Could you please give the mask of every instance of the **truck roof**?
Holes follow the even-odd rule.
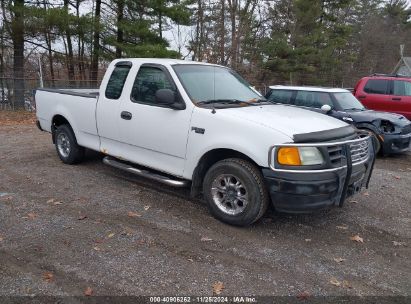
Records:
[[[122,59],[117,59],[112,62],[125,61],[129,61],[133,63],[139,64],[146,63],[150,63],[167,64],[171,65],[182,64],[194,64],[203,65],[218,66],[222,66],[220,65],[203,62],[194,61],[177,59],[167,58],[120,58]]]
[[[270,89],[287,90],[292,90],[311,91],[319,92],[338,93],[342,93],[351,92],[346,89],[338,88],[316,87],[314,86],[289,86],[279,85],[275,85],[273,86],[269,86]]]

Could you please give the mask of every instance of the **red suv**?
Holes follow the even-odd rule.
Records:
[[[411,78],[398,76],[374,74],[374,75],[360,79],[356,85],[353,93],[361,102],[364,106],[370,109],[401,114],[411,120]]]

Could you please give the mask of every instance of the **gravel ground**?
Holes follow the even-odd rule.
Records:
[[[95,295],[212,295],[215,282],[223,282],[222,295],[297,295],[301,293],[316,295],[411,296],[410,261],[411,231],[411,154],[378,159],[369,190],[348,200],[344,207],[310,215],[292,216],[272,213],[250,228],[239,228],[228,226],[212,218],[203,202],[190,200],[187,190],[176,190],[135,177],[102,164],[100,154],[89,152],[85,162],[76,166],[65,165],[58,159],[49,134],[41,132],[31,125],[0,125],[0,295],[82,295],[87,288]],[[349,238],[359,234],[364,242],[356,242]]]

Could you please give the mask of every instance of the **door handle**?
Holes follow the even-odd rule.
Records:
[[[367,97],[363,95],[362,95],[357,97],[361,99],[363,99]]]
[[[132,119],[132,115],[131,113],[126,111],[122,111],[121,114],[121,118],[126,120],[130,120]]]
[[[399,97],[396,97],[392,98],[392,100],[400,101],[402,99]]]

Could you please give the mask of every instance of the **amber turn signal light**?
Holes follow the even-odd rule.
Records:
[[[300,166],[302,165],[300,157],[298,148],[296,147],[280,147],[278,151],[277,156],[277,160],[279,164],[284,165]]]

